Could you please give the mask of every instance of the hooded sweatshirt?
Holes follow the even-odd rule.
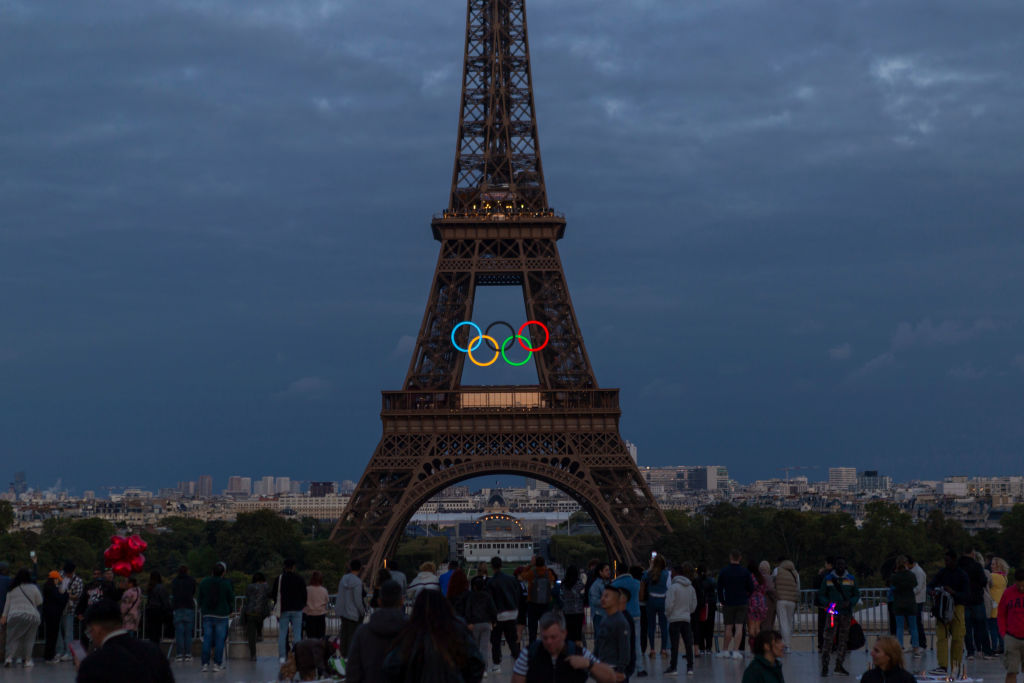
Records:
[[[669,622],[690,621],[691,613],[696,611],[698,604],[696,592],[690,580],[684,576],[678,575],[673,577],[666,596],[666,614]]]
[[[382,669],[382,665],[398,634],[407,622],[404,612],[401,608],[383,608],[375,611],[370,617],[367,623],[360,625],[354,634],[349,649],[349,657],[346,663],[346,683],[374,683],[385,680]]]

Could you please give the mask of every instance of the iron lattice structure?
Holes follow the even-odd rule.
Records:
[[[557,245],[565,231],[565,220],[548,206],[539,153],[523,0],[468,0],[466,50],[458,142],[449,208],[432,221],[433,236],[442,244],[430,294],[403,390],[383,393],[383,435],[332,537],[374,570],[392,556],[411,516],[436,492],[459,481],[482,475],[517,474],[549,482],[571,495],[595,520],[613,560],[630,564],[638,562],[669,526],[620,436],[618,389],[599,389],[569,295]],[[549,343],[533,356],[538,382],[535,386],[465,387],[460,384],[466,355],[452,347],[451,332],[460,321],[472,320],[474,293],[479,286],[521,286],[528,319],[543,321],[549,331]],[[528,328],[533,348],[543,344],[543,332],[535,326]],[[461,345],[468,345],[468,331],[459,330]]]

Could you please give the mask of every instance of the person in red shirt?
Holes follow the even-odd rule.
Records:
[[[1005,638],[1003,661],[1006,672],[1005,683],[1016,683],[1017,676],[1021,671],[1024,658],[1024,566],[1016,570],[1015,583],[1005,590],[1000,600],[997,614],[999,634]]]

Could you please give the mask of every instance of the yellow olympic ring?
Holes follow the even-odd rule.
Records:
[[[479,335],[470,341],[467,348],[468,349],[467,354],[472,362],[476,365],[482,367],[486,367],[496,362],[496,361],[501,354],[501,348],[493,337],[486,335]],[[482,339],[490,341],[492,347],[496,349],[495,354],[491,361],[484,363],[476,361],[472,354],[472,350],[477,341]]]

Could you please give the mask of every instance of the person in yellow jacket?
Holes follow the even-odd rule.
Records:
[[[999,633],[998,624],[998,606],[1001,598],[1007,586],[1008,563],[1000,557],[992,557],[989,566],[989,579],[986,594],[986,603],[990,608],[987,614],[987,625],[991,642],[991,646],[994,654],[1002,654],[1004,650],[1004,642]]]

